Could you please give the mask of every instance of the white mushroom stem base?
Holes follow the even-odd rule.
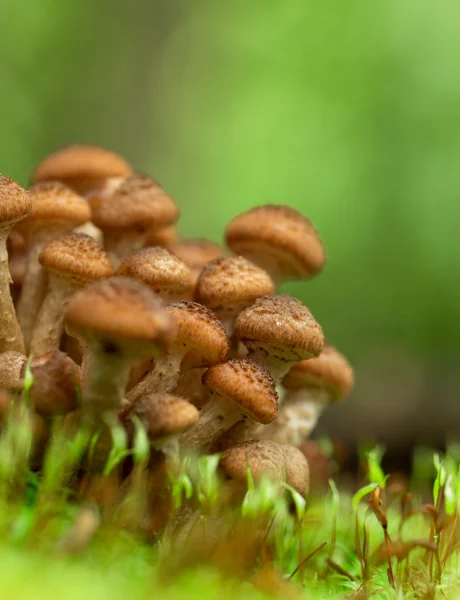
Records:
[[[134,388],[129,391],[126,397],[127,403],[130,405],[135,403],[142,395],[153,393],[170,393],[176,386],[180,376],[180,370],[183,354],[167,354],[164,356],[155,357],[153,367]]]
[[[48,352],[53,351],[59,348],[60,342],[64,329],[64,321],[65,309],[71,296],[77,288],[64,279],[50,273],[49,276],[48,291],[38,314],[33,332],[30,348],[30,352],[36,356],[40,356]]]
[[[84,382],[82,394],[82,403],[81,410],[84,423],[91,426],[100,424],[108,414],[116,415],[121,407],[125,389],[129,379],[130,370],[133,360],[122,356],[89,349],[85,351],[84,370]]]
[[[212,394],[211,398],[201,411],[199,419],[197,423],[181,436],[180,443],[181,447],[189,447],[199,452],[207,450],[209,446],[236,423],[246,417],[238,406]]]
[[[24,353],[24,345],[23,338],[16,314],[10,291],[10,284],[11,280],[8,263],[8,254],[6,246],[6,240],[9,230],[0,230],[0,352],[13,351]]]
[[[297,363],[301,359],[297,359],[290,361],[281,359],[272,355],[270,351],[261,348],[259,349],[250,349],[246,358],[250,359],[263,365],[270,373],[277,387],[279,386],[283,378],[288,372],[293,365]]]
[[[304,389],[288,392],[285,397],[285,401],[279,412],[277,419],[272,423],[264,427],[261,433],[261,438],[266,439],[282,444],[287,444],[295,446],[299,446],[310,436],[316,425],[324,409],[330,402],[330,397],[327,391],[323,389]]]
[[[106,231],[104,233],[104,246],[109,256],[115,271],[119,267],[122,262],[135,252],[143,248],[144,246],[147,233],[119,231],[110,232]]]

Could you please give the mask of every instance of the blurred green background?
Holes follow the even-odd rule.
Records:
[[[0,0],[1,39],[0,43],[1,119],[0,170],[26,185],[31,168],[47,153],[69,142],[86,141],[113,148],[127,157],[136,167],[157,177],[175,198],[182,211],[180,230],[184,236],[207,236],[220,241],[226,223],[237,213],[259,203],[285,203],[300,209],[316,224],[328,249],[329,261],[324,273],[313,282],[293,284],[285,288],[307,302],[327,334],[353,360],[358,376],[356,392],[348,404],[333,410],[321,427],[346,438],[374,437],[397,449],[418,441],[437,441],[454,432],[460,420],[460,245],[458,232],[460,220],[460,4],[451,0],[389,0],[374,2],[367,0],[181,0],[101,0],[73,2],[58,0]]]

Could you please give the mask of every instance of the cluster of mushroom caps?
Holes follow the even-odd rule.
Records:
[[[181,240],[176,228],[179,211],[173,200],[155,179],[137,172],[119,155],[98,147],[74,144],[46,157],[33,172],[28,192],[8,177],[0,176],[0,378],[2,419],[20,401],[27,355],[31,355],[34,451],[38,460],[50,436],[50,424],[57,418],[98,432],[114,419],[122,424],[132,444],[134,414],[144,426],[153,447],[172,461],[184,453],[222,452],[221,467],[227,477],[244,484],[248,465],[256,479],[265,474],[306,494],[309,488],[309,465],[299,446],[308,439],[323,408],[349,395],[353,385],[353,370],[337,348],[325,342],[322,330],[307,307],[296,298],[276,293],[277,286],[288,280],[308,280],[322,270],[326,253],[315,229],[303,215],[287,206],[269,205],[256,207],[235,217],[227,226],[225,236],[227,251],[208,239]]]

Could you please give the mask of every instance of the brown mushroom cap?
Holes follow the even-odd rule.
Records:
[[[155,227],[150,230],[149,231],[146,238],[145,244],[147,247],[154,246],[158,246],[170,249],[174,245],[179,244],[179,234],[177,230],[175,225],[171,225],[158,229]]]
[[[281,360],[297,360],[309,358],[319,355],[324,345],[324,338],[322,330],[307,307],[297,299],[286,295],[274,295],[259,298],[237,316],[235,324],[235,333],[243,342],[249,350],[263,348],[273,350]]]
[[[82,144],[73,144],[60,149],[44,158],[35,169],[31,177],[32,183],[47,181],[61,181],[81,193],[85,193],[107,177],[127,176],[132,170],[129,164],[119,155],[113,152],[97,146]]]
[[[73,233],[55,239],[44,246],[39,256],[39,261],[48,271],[77,283],[81,284],[112,276],[112,266],[108,256],[101,246],[90,237],[84,234]]]
[[[323,268],[326,258],[325,250],[316,230],[307,218],[293,208],[281,205],[266,205],[254,208],[235,217],[227,227],[225,236],[228,247],[237,254],[241,254],[271,273],[276,272],[282,280],[296,279],[308,279],[316,274]]]
[[[236,359],[212,366],[203,374],[203,385],[210,391],[227,400],[235,403],[247,414],[255,420],[264,424],[268,424],[276,418],[278,411],[278,398],[274,382],[268,372],[263,366],[248,359]]]
[[[174,244],[169,248],[170,252],[190,267],[201,269],[203,267],[212,260],[222,257],[224,253],[223,249],[215,242],[205,239],[188,239]]]
[[[112,194],[107,194],[95,192],[89,199],[93,214],[92,219],[95,225],[104,231],[122,230],[142,228],[146,229],[152,226],[160,228],[173,224],[179,218],[179,210],[172,199],[153,179],[146,175],[138,173],[134,173],[124,179],[115,189]]]
[[[224,361],[229,349],[228,340],[224,328],[211,311],[199,303],[184,301],[169,306],[167,309],[174,319],[177,325],[176,345],[182,348],[189,348],[190,352],[183,361],[184,366],[202,367]]]
[[[73,228],[90,220],[91,218],[91,210],[86,200],[77,194],[68,187],[59,182],[47,182],[34,185],[29,192],[30,198],[32,202],[32,210],[24,220],[18,226],[19,231],[26,233],[31,230],[45,227],[49,229],[55,226]]]
[[[220,462],[220,468],[232,479],[244,484],[247,482],[247,466],[250,469],[253,479],[257,481],[266,476],[275,481],[285,481],[286,477],[286,469],[285,454],[281,446],[268,440],[252,440],[232,447],[226,450],[223,455]]]
[[[237,257],[223,257],[212,260],[202,270],[198,280],[195,295],[196,300],[214,310],[225,309],[240,310],[251,304],[260,296],[273,294],[275,286],[269,275],[264,271],[241,256]]]
[[[293,366],[283,380],[283,387],[287,390],[297,390],[307,388],[319,388],[327,390],[331,395],[331,400],[338,401],[348,396],[352,391],[354,384],[354,373],[352,367],[346,359],[333,345],[326,343],[321,353],[318,357],[302,361]]]
[[[140,398],[124,416],[126,418],[133,414],[139,417],[145,428],[149,438],[153,440],[180,433],[188,429],[198,421],[199,417],[199,411],[185,399],[169,394],[148,394]]]
[[[162,300],[145,285],[135,280],[122,277],[114,277],[89,284],[72,297],[66,311],[66,330],[71,336],[94,340],[101,340],[106,349],[113,346],[113,351],[117,352],[117,346],[119,342],[134,343],[136,347],[142,346],[146,353],[160,349],[167,349],[174,340],[175,332],[174,322],[163,306]]]
[[[13,224],[25,218],[30,212],[32,208],[32,202],[29,193],[13,180],[0,174],[0,231],[6,225],[8,229]]]
[[[310,486],[310,475],[308,462],[301,450],[294,446],[285,444],[280,446],[284,452],[285,456],[287,473],[286,482],[296,490],[300,494],[303,496],[307,496]]]
[[[331,461],[328,455],[315,440],[306,440],[299,448],[307,459],[309,465],[311,484],[311,488],[327,488],[329,479],[332,475]]]
[[[185,295],[189,293],[193,287],[193,279],[187,266],[165,249],[160,247],[149,247],[134,253],[118,268],[117,275],[129,277],[140,280],[146,284],[155,292],[163,298]]]

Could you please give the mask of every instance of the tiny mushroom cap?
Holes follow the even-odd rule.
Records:
[[[310,486],[310,474],[308,461],[302,451],[297,447],[290,445],[281,445],[281,447],[284,452],[285,456],[287,473],[286,482],[296,490],[300,494],[303,496],[307,496]]]
[[[95,193],[89,199],[93,214],[93,221],[95,225],[104,231],[116,231],[130,229],[147,229],[153,225],[159,229],[175,223],[179,216],[179,210],[170,196],[159,186],[157,182],[145,174],[133,173],[125,178],[115,189],[112,194],[107,195]]]
[[[8,234],[14,224],[25,218],[30,212],[32,208],[32,202],[29,193],[13,180],[0,174],[0,233],[4,232]]]
[[[44,158],[35,169],[31,177],[32,183],[54,180],[63,182],[80,193],[85,193],[96,187],[108,177],[126,176],[133,170],[123,157],[113,152],[97,146],[82,144],[73,144],[60,149]]]
[[[223,257],[212,260],[202,270],[198,280],[194,299],[215,311],[230,311],[234,313],[252,304],[258,297],[274,293],[275,286],[269,275],[264,271],[241,256],[237,257]]]
[[[89,282],[109,277],[112,273],[112,265],[107,254],[100,245],[87,235],[79,233],[73,233],[55,239],[48,243],[42,250],[39,257],[40,262],[49,272],[66,279],[76,285],[82,285]]]
[[[33,383],[30,389],[30,399],[36,411],[42,415],[47,417],[66,413],[76,409],[78,402],[78,388],[82,382],[80,367],[68,356],[63,352],[56,350],[37,358],[33,358],[30,364],[30,369],[33,376]],[[7,389],[12,393],[22,391],[27,360],[26,356],[18,352],[10,351],[0,355],[0,387]]]
[[[165,249],[160,247],[151,247],[140,250],[133,254],[124,262],[120,266],[117,271],[117,275],[130,277],[140,280],[146,284],[161,297],[165,300],[179,300],[184,296],[189,294],[193,287],[193,279],[189,268],[182,262]]]
[[[244,485],[247,484],[247,468],[249,468],[254,480],[259,481],[264,475],[274,481],[279,482],[286,480],[286,465],[285,452],[281,446],[268,440],[252,440],[232,447],[226,450],[223,455],[220,462],[220,467],[224,472],[228,478]]]
[[[314,488],[327,488],[329,479],[332,475],[331,461],[328,455],[316,441],[312,440],[308,440],[301,444],[299,448],[306,458],[308,462],[310,471],[311,487]]]
[[[284,388],[289,391],[300,390],[306,388],[316,388],[323,389],[327,392],[331,402],[339,401],[347,397],[352,391],[354,384],[354,373],[352,368],[347,360],[333,345],[326,343],[321,353],[318,357],[307,360],[303,360],[292,367],[284,378],[282,383]]]
[[[169,248],[171,253],[181,260],[191,268],[202,270],[201,269],[209,262],[224,255],[223,249],[216,243],[210,240],[204,239],[188,239],[174,244]]]
[[[231,250],[246,257],[269,272],[275,280],[280,281],[296,279],[308,279],[314,276],[323,268],[326,258],[325,250],[316,230],[307,218],[293,208],[281,205],[267,205],[256,207],[235,217],[228,225],[226,231],[226,243]]]
[[[66,228],[71,229],[90,220],[91,218],[91,210],[86,200],[77,194],[71,189],[60,182],[55,181],[36,184],[31,188],[29,192],[32,203],[32,209],[27,218],[18,226],[18,230],[26,234],[37,229],[45,229],[50,230],[57,229],[61,230]]]
[[[250,352],[259,350],[272,354],[281,361],[297,361],[318,356],[322,350],[324,343],[324,337],[321,326],[317,323],[310,311],[304,304],[295,298],[286,295],[262,296],[237,316],[235,324],[235,332]]]
[[[187,430],[198,421],[199,415],[199,411],[185,399],[169,394],[148,394],[138,399],[138,401],[123,414],[121,418],[126,419],[133,415],[137,416],[144,426],[149,439],[155,440],[175,435]]]
[[[278,398],[274,383],[268,372],[260,365],[248,359],[235,359],[212,366],[203,374],[202,380],[205,387],[211,392],[228,401],[235,403],[245,415],[249,416],[258,422],[265,424],[272,422],[276,418],[278,411]]]
[[[138,352],[147,354],[167,350],[174,340],[175,329],[173,320],[163,307],[162,301],[146,286],[135,280],[124,277],[114,277],[89,284],[72,297],[66,311],[66,330],[68,334],[87,343],[96,342],[104,352],[115,353],[120,352],[119,343],[127,350],[132,343]]]
[[[176,344],[182,349],[190,349],[181,363],[185,367],[203,367],[216,364],[225,360],[229,348],[228,339],[221,324],[210,310],[195,302],[184,301],[169,306],[167,310],[174,319],[177,326]]]

